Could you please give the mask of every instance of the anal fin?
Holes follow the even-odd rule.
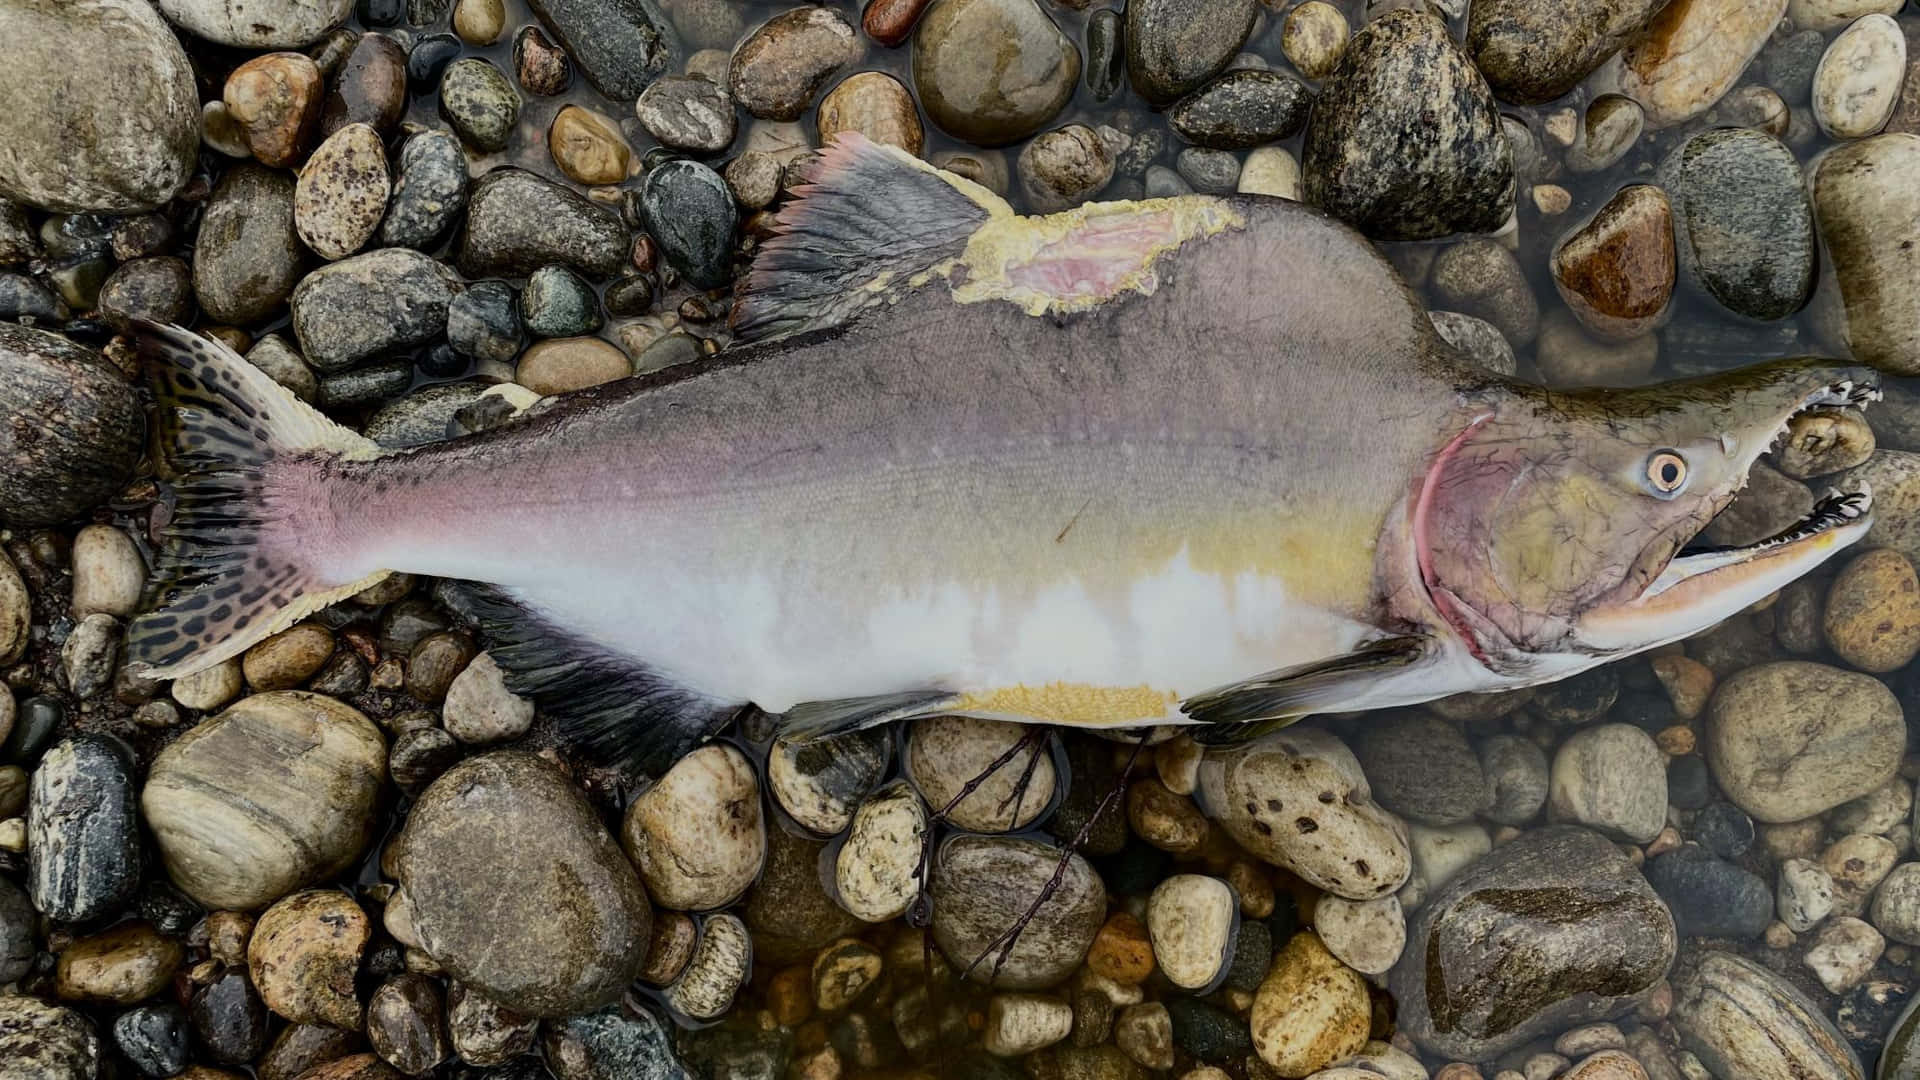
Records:
[[[1254,736],[1317,712],[1335,711],[1365,688],[1362,684],[1383,672],[1409,667],[1426,656],[1431,638],[1407,634],[1369,641],[1349,653],[1278,670],[1200,694],[1181,702],[1180,711],[1202,725],[1232,725],[1234,730],[1219,729],[1213,735],[1226,735],[1228,741]],[[1203,731],[1195,731],[1196,741],[1210,741]]]
[[[450,605],[477,623],[510,690],[533,700],[540,711],[555,721],[566,741],[595,762],[628,765],[649,776],[659,776],[689,751],[724,728],[745,704],[719,702],[678,685],[644,663],[612,651],[558,627],[497,587],[463,581],[453,586]]]
[[[781,737],[801,741],[867,728],[894,721],[928,714],[946,703],[958,700],[958,695],[938,689],[925,689],[888,694],[802,703],[791,708],[783,716],[777,728]]]

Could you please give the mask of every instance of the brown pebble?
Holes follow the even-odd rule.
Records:
[[[521,30],[515,40],[512,57],[516,77],[522,87],[531,93],[543,96],[557,95],[566,90],[571,80],[571,62],[564,50],[553,44],[538,27],[529,25]]]
[[[263,640],[242,655],[242,670],[248,684],[255,690],[261,692],[292,689],[301,685],[324,665],[334,650],[334,637],[324,626],[304,622]]]
[[[1649,663],[1653,673],[1664,689],[1673,705],[1677,716],[1683,720],[1691,720],[1698,716],[1712,694],[1716,681],[1712,670],[1705,665],[1682,654],[1670,654],[1656,657]]]
[[[1827,594],[1823,625],[1827,643],[1845,662],[1860,670],[1879,674],[1900,669],[1920,654],[1920,579],[1908,558],[1896,549],[1884,548],[1866,552],[1849,562],[1835,578]]]
[[[858,132],[875,143],[896,146],[917,157],[924,149],[924,131],[914,101],[904,85],[885,72],[869,71],[855,74],[835,86],[820,103],[817,113],[818,127],[822,144],[829,145],[842,132]]]
[[[631,148],[614,123],[595,111],[576,105],[567,105],[557,113],[548,131],[549,151],[555,163],[565,175],[579,183],[597,185],[615,184],[626,178],[632,159]]]
[[[906,41],[931,0],[870,0],[862,13],[862,27],[869,37],[880,45],[890,48],[898,46]]]
[[[1653,185],[1635,184],[1623,189],[1586,224],[1565,238],[1552,254],[1552,277],[1564,301],[1590,333],[1608,341],[1625,341],[1655,328],[1664,317],[1674,290],[1677,266],[1670,205],[1665,193]]]
[[[796,1027],[806,1022],[812,1015],[814,1008],[812,992],[812,974],[810,964],[781,969],[769,981],[767,993],[767,1008],[777,1023],[791,1027]]]
[[[255,925],[253,917],[246,912],[222,910],[210,913],[206,919],[209,952],[214,959],[230,967],[245,964],[247,946]]]
[[[472,640],[463,634],[443,631],[429,635],[415,646],[409,658],[405,685],[408,692],[420,701],[430,704],[443,700],[453,680],[468,666],[478,651]]]
[[[72,942],[59,955],[55,977],[55,990],[62,999],[124,1005],[134,1004],[156,994],[166,987],[186,958],[183,945],[162,935],[147,922],[129,922]]]
[[[353,123],[365,123],[385,137],[396,130],[407,104],[406,55],[397,42],[384,34],[366,33],[361,35],[341,66],[340,72],[326,98],[321,127],[323,138]]]
[[[1655,740],[1660,749],[1670,756],[1679,757],[1693,752],[1697,741],[1696,736],[1692,729],[1684,725],[1673,725],[1662,730],[1657,734]]]
[[[1096,974],[1125,985],[1138,985],[1151,976],[1156,969],[1156,963],[1148,931],[1139,919],[1123,911],[1111,915],[1097,931],[1085,961],[1087,968]]]
[[[664,986],[675,980],[685,969],[692,956],[699,932],[692,919],[683,913],[662,909],[656,911],[649,944],[646,962],[639,976],[640,980],[658,986]]]
[[[279,52],[256,57],[237,67],[228,78],[222,94],[230,118],[238,124],[253,155],[264,164],[277,168],[291,166],[303,158],[314,142],[321,114],[323,80],[319,68],[307,57],[299,53]]]

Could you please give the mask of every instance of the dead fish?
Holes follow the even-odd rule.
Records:
[[[826,151],[743,283],[732,318],[740,343],[713,359],[573,394],[537,416],[476,436],[390,454],[321,416],[221,345],[177,329],[150,328],[141,343],[162,406],[158,433],[179,501],[158,566],[157,609],[132,623],[127,648],[152,678],[176,678],[208,667],[397,571],[467,580],[508,682],[595,745],[658,768],[751,702],[801,737],[937,713],[1100,728],[1195,723],[1198,737],[1239,736],[1313,713],[1370,709],[1546,682],[1698,632],[1803,575],[1869,530],[1869,492],[1835,493],[1785,533],[1742,549],[1688,550],[1795,416],[1814,407],[1857,407],[1878,396],[1871,368],[1799,358],[1639,389],[1549,390],[1475,368],[1442,342],[1405,284],[1358,233],[1301,204],[1255,196],[1181,196],[1022,217],[984,188],[853,136]]]

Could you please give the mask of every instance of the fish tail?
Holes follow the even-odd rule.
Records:
[[[138,329],[138,351],[157,401],[154,457],[177,500],[166,526],[146,599],[147,612],[133,620],[127,636],[127,660],[151,679],[176,679],[219,664],[320,609],[353,595],[389,575],[382,570],[349,582],[334,582],[314,564],[325,545],[306,542],[299,519],[327,494],[314,486],[344,461],[369,460],[381,454],[374,443],[323,416],[224,345],[177,327],[143,323]]]

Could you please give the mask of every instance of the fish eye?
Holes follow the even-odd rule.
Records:
[[[1646,469],[1647,481],[1655,492],[1662,495],[1672,495],[1685,485],[1688,473],[1686,460],[1673,450],[1658,450],[1648,457]]]

